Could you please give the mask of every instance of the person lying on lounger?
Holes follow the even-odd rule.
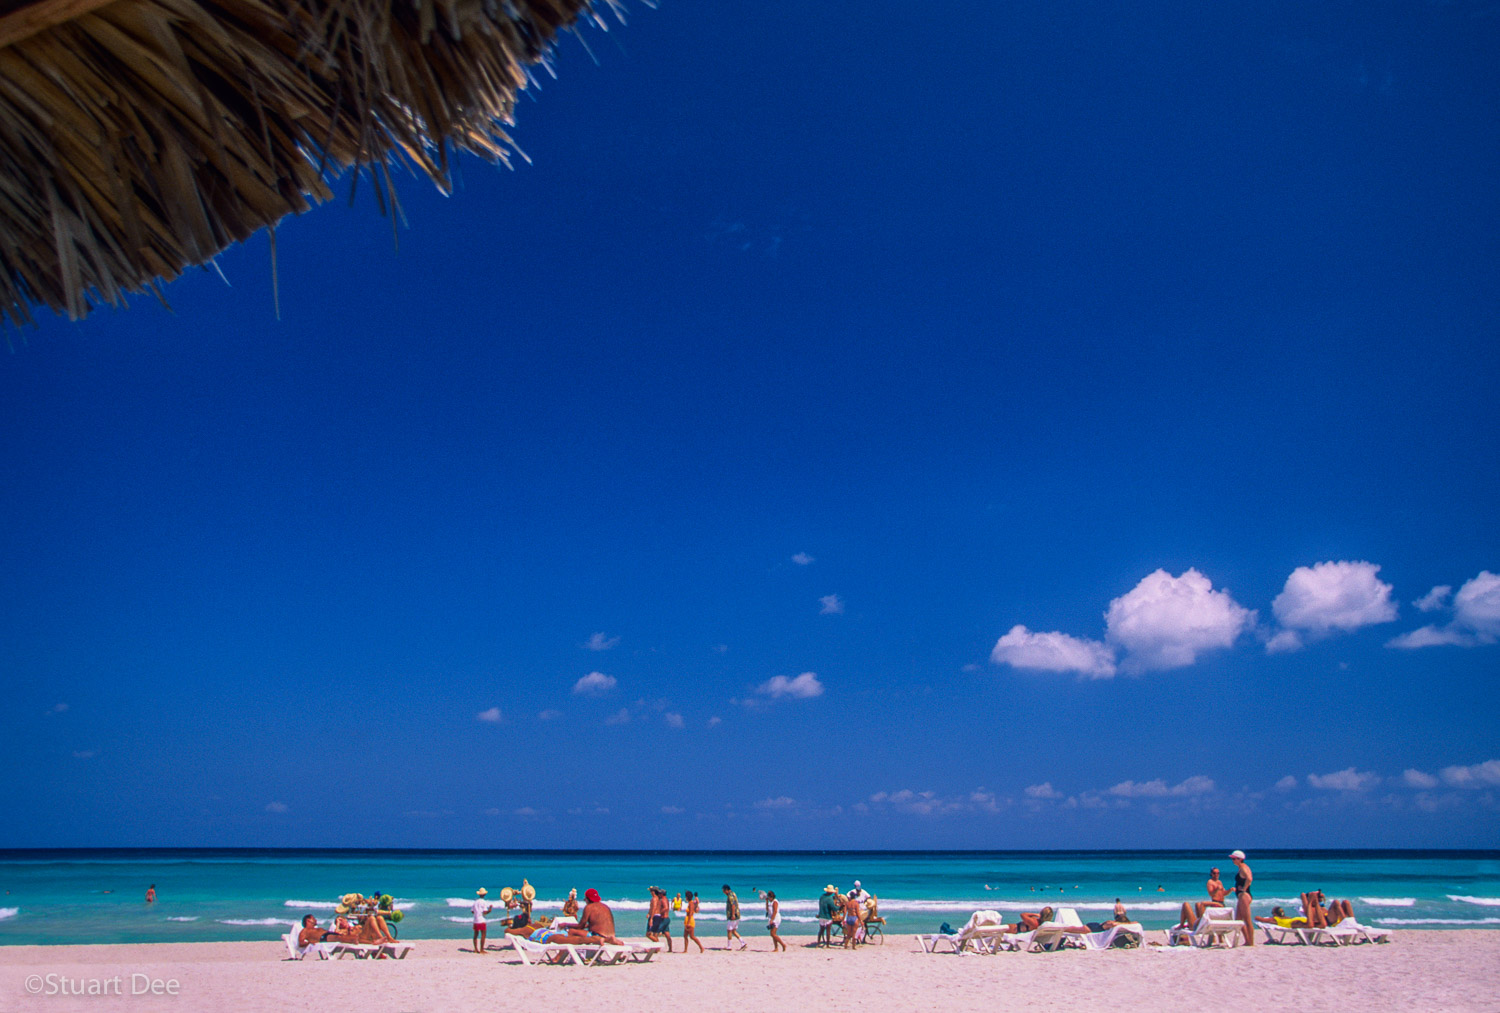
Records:
[[[357,936],[342,917],[338,920],[346,931],[338,931],[337,927],[333,930],[325,930],[318,927],[316,918],[312,913],[304,916],[302,927],[298,937],[298,946],[303,949],[318,942],[331,942],[353,943],[357,942]]]
[[[1055,915],[1054,909],[1047,905],[1040,912],[1034,913],[1021,912],[1018,923],[1003,925],[1004,930],[1011,934],[1017,934],[1034,931],[1042,924],[1052,921]],[[1071,926],[1062,928],[1065,932],[1080,933],[1086,933],[1090,930],[1085,926]]]
[[[1201,920],[1205,911],[1210,908],[1225,908],[1224,901],[1227,891],[1220,878],[1220,870],[1212,867],[1206,886],[1209,901],[1187,902],[1182,903],[1179,921],[1179,927],[1192,928]]]
[[[1253,919],[1257,923],[1282,928],[1292,928],[1305,927],[1309,924],[1305,917],[1288,918],[1282,907],[1277,906],[1273,908],[1270,916],[1258,916]]]
[[[1301,894],[1304,913],[1309,926],[1315,928],[1326,928],[1334,926],[1346,918],[1353,918],[1352,906],[1348,900],[1328,901],[1325,894],[1320,890]]]
[[[619,945],[619,940],[615,935],[615,923],[613,913],[607,904],[603,903],[597,890],[590,888],[585,893],[586,904],[579,914],[576,927],[557,931],[561,934],[550,936],[549,941],[557,943],[580,944],[603,944]]]
[[[1087,923],[1087,928],[1092,932],[1099,932],[1106,931],[1120,925],[1134,924],[1132,920],[1128,915],[1120,898],[1116,898],[1111,918],[1102,922],[1093,922]]]

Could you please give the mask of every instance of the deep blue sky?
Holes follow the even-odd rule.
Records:
[[[1500,61],[1500,10],[1485,4],[1104,4],[664,3],[612,28],[560,46],[555,79],[520,102],[514,136],[532,160],[508,172],[466,158],[452,198],[407,178],[399,253],[370,201],[328,206],[280,229],[281,321],[275,320],[264,236],[199,271],[169,287],[171,314],[144,299],[76,325],[47,316],[0,358],[0,658],[9,699],[0,722],[0,846],[142,844],[640,847],[1500,846],[1500,630],[1500,410]]]

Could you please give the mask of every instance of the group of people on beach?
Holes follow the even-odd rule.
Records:
[[[341,903],[329,929],[318,927],[316,915],[308,914],[303,917],[297,946],[304,949],[313,944],[322,942],[376,945],[397,942],[396,937],[387,919],[393,909],[381,905],[382,901],[389,902],[390,898],[376,890],[355,907],[347,908]]]
[[[1235,897],[1235,919],[1243,924],[1244,939],[1247,945],[1254,945],[1254,931],[1256,924],[1268,924],[1283,928],[1303,927],[1328,928],[1353,915],[1352,904],[1347,899],[1330,901],[1320,889],[1299,894],[1303,914],[1289,918],[1281,906],[1274,907],[1270,916],[1251,916],[1253,875],[1243,851],[1235,850],[1229,856],[1236,866],[1233,890]],[[1181,907],[1178,928],[1193,928],[1210,908],[1226,908],[1225,901],[1229,891],[1221,879],[1220,868],[1211,868],[1206,885],[1208,901],[1184,902]]]

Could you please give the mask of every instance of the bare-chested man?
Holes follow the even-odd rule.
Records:
[[[615,935],[615,922],[612,910],[603,902],[597,890],[590,888],[585,893],[586,904],[579,914],[577,927],[567,930],[567,936],[555,936],[548,941],[573,944],[586,943],[601,943],[618,945],[619,941]]]

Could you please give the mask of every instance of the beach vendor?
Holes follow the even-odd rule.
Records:
[[[487,896],[487,889],[482,887],[476,891],[476,899],[471,907],[473,918],[473,950],[477,953],[484,952],[487,940],[487,915],[494,909],[484,901]]]
[[[838,915],[839,905],[836,886],[830,884],[825,886],[823,893],[819,900],[817,917],[819,926],[818,943],[822,945],[831,945],[832,941],[833,924]]]

